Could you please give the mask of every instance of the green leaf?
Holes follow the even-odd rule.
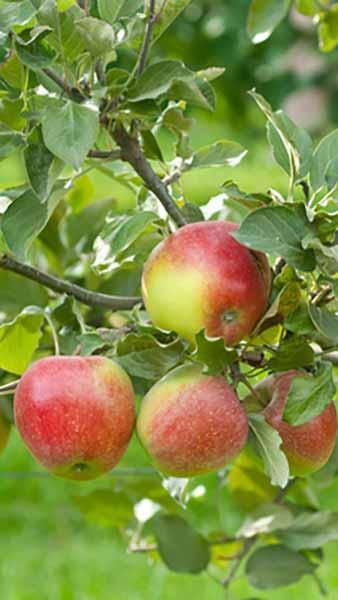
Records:
[[[92,492],[86,495],[74,495],[72,498],[74,504],[78,508],[88,521],[102,526],[111,527],[124,527],[134,518],[133,507],[133,503],[124,491],[115,491],[100,489]]]
[[[237,533],[236,537],[240,538],[242,537],[251,538],[259,534],[269,533],[273,531],[289,528],[294,519],[290,510],[284,506],[270,503],[272,504],[264,504],[256,508],[245,521]]]
[[[125,0],[98,0],[98,8],[101,18],[108,22],[108,23],[113,24],[118,17],[121,9],[125,3]]]
[[[31,143],[26,146],[24,153],[25,166],[29,181],[33,190],[39,198],[43,201],[47,198],[51,189],[50,183],[55,183],[49,181],[50,168],[53,161],[53,154],[50,153],[41,140],[40,143]]]
[[[122,6],[119,11],[118,18],[123,18],[133,16],[144,4],[144,0],[124,0],[124,2]]]
[[[319,548],[330,541],[338,539],[338,513],[329,511],[322,511],[315,513],[307,513],[298,515],[288,530],[279,532],[278,537],[282,543],[294,550],[314,549]]]
[[[22,135],[16,131],[7,128],[0,124],[0,158],[7,157],[15,151],[24,144],[24,141]]]
[[[17,36],[15,42],[15,48],[17,55],[21,62],[23,64],[34,70],[42,69],[52,65],[56,58],[56,54],[50,47],[46,47],[43,43],[43,39],[52,29],[46,26],[38,27],[36,33],[32,35],[33,37],[27,41],[23,40],[21,37]]]
[[[83,11],[76,5],[61,14],[57,12],[54,0],[45,0],[39,11],[39,22],[52,28],[53,32],[48,37],[48,44],[59,53],[66,58],[68,62],[76,61],[80,55],[84,53],[86,45],[86,37],[80,29],[78,29],[76,24],[83,16]],[[50,80],[47,79],[48,85],[50,85]]]
[[[182,100],[186,102],[190,105],[199,107],[209,111],[215,111],[216,99],[214,91],[207,78],[203,77],[198,74],[192,72],[192,77],[189,79],[184,79],[173,82],[168,94],[169,99],[180,101]]]
[[[255,90],[251,90],[249,94],[255,101],[257,105],[267,118],[268,122],[268,139],[271,145],[276,161],[291,177],[292,184],[308,172],[312,151],[312,140],[306,131],[297,127],[287,116],[283,111],[278,111],[274,112],[270,104],[259,94]]]
[[[278,122],[278,129],[270,120],[267,125],[268,135],[268,139],[272,148],[275,160],[284,170],[289,175],[291,175],[290,162],[289,156],[279,132],[280,127],[285,134],[285,137],[296,151],[299,159],[298,168],[298,174],[299,178],[305,177],[309,171],[312,157],[312,140],[307,131],[297,126],[282,110],[275,112],[275,117]]]
[[[269,38],[272,32],[286,15],[290,5],[290,0],[252,0],[249,11],[247,27],[250,38],[252,39],[253,43],[257,44],[262,42]]]
[[[166,60],[151,64],[144,72],[137,82],[130,90],[128,94],[128,98],[130,102],[138,102],[151,99],[155,100],[166,94],[169,99],[176,100],[184,100],[189,104],[209,110],[214,110],[215,106],[215,95],[211,86],[206,77],[203,76],[190,70],[180,61]]]
[[[33,191],[29,190],[16,199],[8,208],[3,216],[1,227],[5,240],[10,250],[20,258],[25,258],[27,252],[32,243],[46,225],[51,214],[55,206],[57,198],[52,199],[50,203],[41,204],[40,199],[35,195]]]
[[[221,140],[211,145],[202,148],[195,153],[194,154],[188,167],[189,169],[210,167],[235,166],[243,159],[247,152],[240,144],[226,140]]]
[[[0,298],[0,311],[4,313],[8,318],[12,319],[27,306],[32,305],[36,305],[42,307],[46,305],[48,301],[48,295],[44,287],[41,286],[35,282],[23,278],[17,274],[1,270],[0,271],[0,287],[1,291]]]
[[[246,565],[245,571],[251,585],[259,589],[269,589],[281,587],[289,585],[298,581],[306,574],[312,574],[315,570],[316,566],[310,562],[308,558],[280,544],[263,546],[255,551],[250,557]]]
[[[196,345],[197,347],[192,357],[196,361],[201,363],[207,367],[208,373],[215,374],[223,373],[226,366],[230,364],[237,357],[237,353],[234,351],[230,351],[226,350],[223,339],[213,340],[205,338],[205,334],[202,330],[196,337]]]
[[[147,158],[164,162],[162,152],[154,134],[153,134],[151,130],[141,130],[142,142],[143,150]]]
[[[33,18],[36,13],[36,9],[33,4],[30,0],[23,0],[25,1],[12,2],[8,2],[0,1],[0,19],[1,27],[2,31],[7,32],[11,30],[14,25],[24,25],[28,23]]]
[[[318,30],[319,38],[319,45],[321,50],[325,52],[329,52],[333,50],[338,44],[338,7],[335,3],[329,10],[321,12]]]
[[[323,187],[327,186],[329,190],[333,188],[338,181],[338,174],[331,171],[335,171],[330,168],[336,165],[338,158],[338,130],[334,130],[320,141],[314,152],[310,172],[310,181],[312,189],[316,192]]]
[[[183,215],[187,222],[188,223],[201,222],[205,220],[204,217],[203,213],[199,206],[196,204],[185,202],[185,203],[181,209],[181,211]]]
[[[286,371],[290,369],[296,369],[313,364],[315,357],[314,351],[308,343],[303,338],[293,337],[283,342],[273,356],[268,362],[268,368],[277,372],[282,371]]]
[[[338,344],[338,316],[330,312],[326,309],[317,307],[313,304],[309,304],[308,308],[310,317],[314,325],[319,332],[330,340],[335,344]]]
[[[249,424],[257,442],[257,446],[258,452],[264,462],[265,472],[270,478],[272,484],[283,488],[287,485],[289,478],[289,467],[287,459],[281,448],[282,441],[277,431],[267,423],[262,415],[252,414],[249,417]]]
[[[333,399],[336,391],[333,379],[332,365],[327,362],[322,362],[316,375],[312,375],[297,376],[293,379],[288,394],[283,415],[283,420],[294,426],[302,425],[320,414]]]
[[[163,0],[156,0],[156,14],[160,14],[160,17],[156,21],[153,33],[153,43],[159,38],[177,17],[188,5],[192,0],[171,0],[165,3],[162,11],[161,8],[163,5]],[[147,0],[148,6],[149,4],[149,0]]]
[[[285,285],[256,326],[253,335],[258,335],[261,331],[270,328],[267,326],[273,326],[276,324],[275,320],[277,315],[283,319],[295,311],[300,303],[302,298],[302,291],[298,281],[292,280]]]
[[[255,193],[249,194],[241,190],[234,181],[228,180],[222,184],[222,188],[227,196],[228,200],[237,202],[241,205],[250,210],[256,209],[271,203],[272,200],[271,197],[264,194],[259,193]]]
[[[79,343],[80,349],[80,356],[90,356],[96,351],[104,347],[106,344],[105,340],[101,336],[94,332],[89,332],[81,335],[77,338]]]
[[[299,306],[290,314],[289,314],[284,322],[284,325],[287,330],[300,335],[313,335],[315,332],[315,328],[310,318],[308,310],[308,306],[305,302],[301,302]]]
[[[23,118],[21,113],[23,112],[24,106],[22,99],[13,99],[9,96],[0,96],[0,122],[10,129],[17,131],[21,131],[26,127],[27,121]]]
[[[325,245],[321,243],[320,239],[312,236],[307,239],[303,240],[303,248],[307,249],[312,248],[315,252],[316,259],[318,264],[318,266],[323,273],[329,276],[334,276],[338,271],[338,245],[330,246]],[[331,226],[335,229],[335,223]]]
[[[180,573],[191,573],[196,574],[201,572],[206,569],[210,559],[210,553],[209,546],[206,540],[189,525],[183,518],[173,515],[157,515],[152,519],[151,524],[157,543],[159,553],[163,561],[170,570]]]
[[[184,79],[190,79],[195,75],[182,62],[170,60],[160,61],[147,67],[147,68],[139,79],[136,85],[133,86],[129,92],[128,96],[130,101],[135,102],[147,99],[155,99],[168,91],[174,82]]]
[[[6,51],[6,60],[0,66],[0,75],[10,86],[14,88],[19,89],[23,86],[24,78],[24,69],[15,53],[8,56],[8,54]]]
[[[183,352],[183,347],[180,341],[175,342],[166,346],[161,345],[150,335],[144,335],[130,334],[120,342],[117,347],[117,360],[122,367],[126,369],[131,376],[138,377],[149,380],[155,380],[159,379],[163,376],[171,369],[179,363]]]
[[[312,16],[316,15],[319,11],[319,7],[316,1],[317,0],[296,0],[296,6],[298,11],[303,14],[307,16]]]
[[[93,267],[102,273],[110,272],[116,265],[116,259],[119,254],[125,250],[142,234],[146,227],[158,219],[158,216],[154,213],[146,211],[129,216],[119,217],[108,215],[106,219],[106,224],[94,243],[95,261],[94,259]]]
[[[0,368],[13,373],[20,375],[24,373],[35,351],[38,346],[41,335],[40,329],[44,318],[42,314],[27,308],[13,321],[0,326]]]
[[[113,28],[108,23],[93,17],[85,17],[75,23],[75,28],[85,42],[86,49],[88,50],[93,57],[100,57],[112,51],[116,44],[116,37]]]
[[[302,246],[302,241],[311,231],[304,218],[298,213],[286,207],[279,206],[277,207],[271,207],[261,208],[248,215],[242,224],[238,232],[233,234],[237,240],[253,249],[262,251],[277,256],[281,256],[289,263],[296,268],[305,271],[312,271],[316,265],[314,253],[312,249],[305,250]]]
[[[247,445],[233,463],[227,479],[227,486],[236,505],[246,512],[250,512],[261,505],[272,502],[276,496],[276,487],[272,485],[269,478],[264,472],[262,462],[251,450],[251,445]]]
[[[78,170],[95,142],[98,129],[98,113],[91,108],[86,106],[77,104],[68,100],[65,104],[57,103],[52,103],[45,108],[42,121],[42,130],[44,142],[49,151],[65,162],[73,166],[74,169]]]

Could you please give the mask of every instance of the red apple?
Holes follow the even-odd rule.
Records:
[[[226,345],[235,345],[244,337],[250,334],[266,309],[271,285],[271,272],[265,255],[250,250],[235,240],[231,233],[237,230],[237,225],[223,221],[211,221],[191,224],[184,226],[157,246],[153,251],[145,265],[142,281],[142,286],[144,302],[151,319],[161,329],[174,331],[181,336],[193,342],[196,334],[204,328],[209,337],[223,337]]]
[[[266,379],[258,385],[256,389],[263,399],[269,399],[269,403],[264,410],[264,414],[268,423],[279,432],[282,439],[282,448],[287,456],[292,474],[302,476],[315,472],[326,464],[335,446],[337,431],[337,417],[335,405],[332,401],[318,416],[299,426],[293,426],[283,420],[283,413],[289,390],[293,379],[297,376],[304,376],[304,372],[292,370]]]
[[[246,442],[248,433],[248,424],[246,414],[233,390],[221,376],[208,376],[203,374],[199,366],[191,365],[177,368],[161,380],[151,389],[143,400],[137,424],[139,438],[159,469],[165,473],[179,477],[188,477],[209,472],[223,467],[240,452]]]
[[[45,358],[34,363],[22,377],[16,391],[14,403],[16,425],[24,441],[35,458],[55,475],[76,480],[85,480],[92,479],[108,471],[117,464],[125,451],[133,431],[135,416],[134,393],[129,377],[118,365],[104,357],[53,357]]]

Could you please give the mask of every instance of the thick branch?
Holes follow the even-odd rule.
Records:
[[[187,224],[183,215],[171,197],[165,184],[156,174],[153,170],[150,164],[146,159],[143,154],[138,140],[130,135],[122,125],[118,125],[113,132],[113,136],[116,142],[121,149],[121,159],[129,163],[143,180],[148,188],[152,191],[164,207],[173,220],[179,227]]]
[[[42,272],[35,268],[20,262],[13,258],[6,255],[0,256],[0,268],[14,272],[24,277],[37,282],[46,287],[58,293],[71,295],[80,302],[89,306],[97,306],[113,310],[129,310],[142,301],[139,297],[124,297],[112,296],[87,290],[77,285]]]

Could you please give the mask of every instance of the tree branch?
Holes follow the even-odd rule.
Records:
[[[0,268],[9,271],[14,272],[24,277],[37,282],[46,287],[58,293],[71,295],[80,302],[89,306],[97,306],[108,309],[115,310],[128,310],[132,308],[137,304],[142,302],[142,299],[138,297],[122,297],[114,296],[93,292],[65,280],[60,279],[42,272],[37,269],[6,255],[0,256]]]
[[[221,581],[223,587],[228,588],[231,583],[235,577],[244,559],[249,553],[252,548],[257,541],[257,536],[250,538],[245,540],[243,550],[239,554],[237,558],[232,566],[230,571],[227,577]]]
[[[117,160],[121,159],[121,154],[119,150],[106,151],[94,150],[90,150],[88,154],[89,159],[90,158],[94,158],[106,160]]]
[[[150,0],[149,12],[145,34],[141,50],[138,64],[137,69],[137,77],[141,76],[145,68],[151,43],[154,24],[155,24],[156,20],[155,10],[156,4],[155,0]]]
[[[156,174],[149,163],[144,156],[137,138],[131,136],[126,130],[122,124],[116,126],[112,133],[113,137],[118,145],[121,149],[121,159],[129,163],[159,200],[175,223],[180,227],[188,224],[183,215],[171,197],[165,184]]]
[[[56,72],[49,68],[45,68],[41,70],[45,75],[56,83],[65,93],[72,101],[77,102],[83,102],[86,98],[78,89],[70,86],[67,81],[57,74]]]

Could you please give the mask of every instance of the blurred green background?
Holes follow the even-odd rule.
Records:
[[[184,193],[187,200],[199,203],[220,193],[220,184],[229,179],[233,179],[247,192],[265,191],[271,187],[284,192],[287,182],[281,170],[275,165],[265,142],[264,121],[246,93],[252,86],[265,95],[275,108],[282,107],[300,124],[308,128],[315,137],[335,126],[338,116],[335,107],[338,99],[337,52],[324,57],[317,49],[316,33],[310,21],[293,12],[268,41],[258,46],[252,46],[245,30],[248,0],[195,0],[164,36],[157,50],[159,56],[180,58],[196,70],[210,65],[226,67],[226,73],[216,83],[218,105],[216,115],[195,111],[193,116],[196,120],[193,136],[193,146],[201,146],[223,137],[236,140],[248,148],[249,153],[240,166],[185,175],[183,183]],[[223,589],[208,576],[179,576],[171,573],[160,563],[151,564],[147,556],[126,554],[125,545],[112,526],[88,522],[81,514],[74,503],[73,496],[93,490],[109,489],[114,479],[114,474],[94,483],[79,485],[44,476],[13,431],[9,446],[0,458],[0,516],[1,524],[0,551],[0,598],[4,600],[150,600],[183,600],[190,595],[202,600],[224,600]],[[313,600],[320,596],[315,581],[309,577],[286,589],[258,593],[247,585],[244,578],[239,577],[232,587],[231,598],[255,598],[281,600],[298,600],[301,595]],[[93,185],[92,201],[114,197],[117,211],[134,205],[135,199],[130,191],[99,170],[88,173]],[[326,546],[326,559],[319,571],[329,589],[329,599],[338,599],[337,542]],[[21,157],[16,155],[0,163],[0,189],[20,185],[26,179]],[[122,462],[120,467],[150,466],[136,439]],[[338,509],[338,482],[325,489],[318,486],[317,491],[322,508]]]

